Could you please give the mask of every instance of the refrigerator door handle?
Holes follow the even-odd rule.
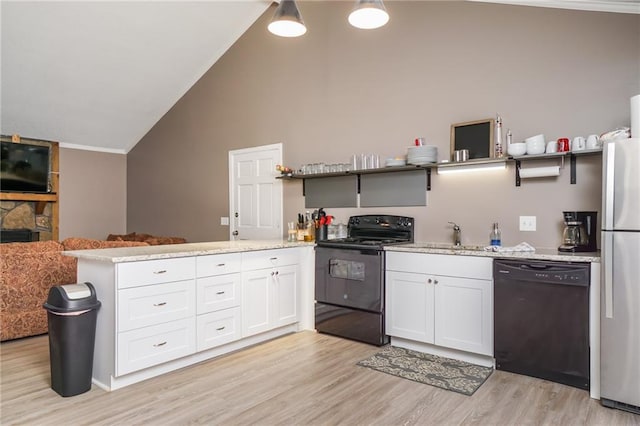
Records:
[[[604,288],[605,318],[613,318],[613,242],[613,232],[603,232],[602,239],[602,253],[603,261],[601,265],[602,267],[602,275],[604,279]]]
[[[604,147],[603,157],[604,169],[604,178],[603,193],[602,197],[603,201],[603,210],[602,229],[609,230],[613,229],[614,215],[614,195],[615,173],[615,143],[606,143]]]

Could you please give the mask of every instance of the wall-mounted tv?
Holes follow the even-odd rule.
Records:
[[[5,192],[16,192],[45,193],[50,191],[49,179],[50,173],[50,147],[47,145],[38,145],[22,143],[17,143],[2,141],[1,146],[0,175],[0,191]]]

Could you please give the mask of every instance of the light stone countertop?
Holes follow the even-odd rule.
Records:
[[[543,260],[577,262],[589,262],[600,263],[600,252],[578,253],[565,253],[559,252],[555,249],[536,249],[535,252],[503,252],[485,251],[483,246],[476,246],[464,245],[459,248],[453,248],[452,244],[442,243],[432,243],[424,242],[389,246],[385,247],[386,251],[439,254],[471,256],[514,259]]]
[[[227,241],[192,243],[164,245],[112,248],[69,251],[63,251],[62,254],[82,259],[94,260],[115,263],[197,256],[231,253],[310,246],[314,246],[314,242],[299,242],[291,243],[284,240],[240,240],[238,241]]]

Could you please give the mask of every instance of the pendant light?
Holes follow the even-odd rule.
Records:
[[[279,5],[275,12],[271,22],[268,26],[268,30],[273,34],[284,37],[297,37],[306,33],[307,29],[304,23],[294,0],[281,0]]]
[[[347,19],[351,25],[357,28],[364,29],[375,29],[383,26],[389,21],[389,16],[383,4],[382,0],[358,0],[356,6]]]

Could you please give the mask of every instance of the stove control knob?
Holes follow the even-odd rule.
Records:
[[[353,224],[358,225],[359,225],[360,221],[360,219],[358,218],[354,218],[353,220]]]

